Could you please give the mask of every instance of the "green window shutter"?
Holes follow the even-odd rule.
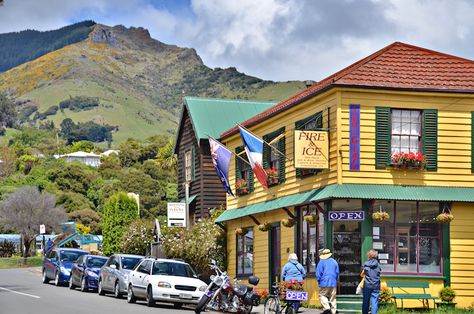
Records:
[[[375,163],[376,161],[375,168],[378,169],[385,169],[390,162],[391,142],[391,112],[390,108],[386,107],[376,107],[376,140]]]
[[[280,154],[279,157],[279,162],[280,166],[279,173],[279,180],[280,184],[284,182],[285,180],[285,171],[286,161],[285,154],[286,156],[285,145],[285,138],[284,136],[279,140],[278,144],[278,148],[283,154],[284,155]]]
[[[250,170],[249,181],[249,193],[253,192],[254,190],[254,174],[253,170]]]
[[[304,130],[306,125],[309,123],[314,123],[315,121],[315,128],[307,128],[305,129],[310,130],[321,129],[323,126],[323,112],[321,111],[317,113],[295,123],[295,130]],[[302,170],[303,169],[297,168],[296,169],[296,177],[299,178],[303,178],[308,176],[313,175],[319,172],[321,172],[317,170],[310,170],[310,173],[308,174],[303,175]]]
[[[242,165],[243,161],[237,156],[235,158],[235,172],[236,180],[241,179],[242,179],[241,173],[242,167]],[[243,146],[239,146],[241,147],[237,147],[235,150],[236,155],[237,155],[242,152],[244,150]]]
[[[263,165],[262,165],[264,169],[268,169],[270,168],[271,154],[271,149],[269,145],[265,143],[263,145],[263,154],[262,161]],[[264,137],[263,135],[263,140],[268,143],[269,142],[271,141],[271,137],[269,135],[265,135]]]
[[[437,171],[437,135],[438,133],[437,128],[438,124],[437,109],[429,109],[423,111],[423,130],[422,128],[423,136],[423,152],[427,158],[427,164],[426,169],[432,171]]]
[[[194,144],[191,148],[192,167],[192,180],[194,181],[196,177],[196,150]]]
[[[474,112],[471,112],[471,172],[474,173]]]

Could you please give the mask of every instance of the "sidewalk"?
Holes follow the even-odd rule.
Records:
[[[322,313],[322,310],[318,309],[308,308],[304,308],[300,307],[298,314],[318,314]],[[260,305],[256,307],[253,307],[252,312],[252,314],[263,314],[264,312],[264,308],[263,304]]]

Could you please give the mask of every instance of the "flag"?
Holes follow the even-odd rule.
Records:
[[[217,141],[210,137],[209,138],[210,148],[212,160],[218,176],[226,191],[229,195],[234,196],[231,189],[228,178],[228,174],[231,156],[232,155],[231,151]]]
[[[251,165],[253,171],[258,180],[264,187],[264,188],[268,188],[267,178],[267,174],[262,165],[263,155],[263,141],[255,136],[245,129],[239,126],[240,132],[241,137],[244,144],[248,159]]]

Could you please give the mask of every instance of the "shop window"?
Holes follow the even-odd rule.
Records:
[[[413,153],[421,152],[421,111],[417,110],[408,110],[392,109],[391,118],[391,154],[414,152]]]
[[[426,273],[437,274],[441,273],[441,232],[440,225],[436,222],[436,217],[439,212],[439,204],[431,202],[384,201],[375,201],[373,210],[382,210],[389,213],[390,217],[390,221],[380,222],[374,222],[373,229],[373,246],[379,253],[379,260],[383,272],[410,273]]]
[[[300,207],[300,222],[299,224],[301,227],[299,239],[300,246],[298,257],[308,273],[314,273],[319,260],[318,253],[318,249],[325,248],[324,227],[324,216],[322,213],[318,212],[316,207],[312,205]],[[312,222],[312,220],[304,217],[319,217]]]
[[[241,277],[244,276],[249,276],[253,274],[253,259],[254,243],[253,228],[244,228],[242,235],[236,235],[237,239],[236,240],[237,245],[236,254],[236,261],[237,269],[236,274]]]

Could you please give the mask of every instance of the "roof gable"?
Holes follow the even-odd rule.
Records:
[[[376,88],[424,91],[474,93],[474,61],[453,56],[399,42],[396,42],[386,47],[318,82],[305,90],[283,101],[263,112],[249,119],[242,124],[248,127],[302,102],[333,87],[339,86],[365,88]],[[222,133],[222,138],[237,132],[236,127]]]

